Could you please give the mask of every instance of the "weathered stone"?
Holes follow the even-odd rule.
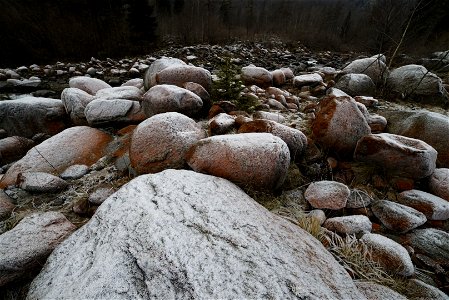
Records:
[[[281,86],[285,84],[286,80],[286,77],[283,71],[281,70],[275,70],[271,72],[273,80],[273,85],[277,86]]]
[[[138,101],[126,100],[125,99],[111,100],[95,99],[86,106],[84,114],[85,114],[87,121],[91,126],[100,126],[110,124],[134,124],[143,121],[146,117],[140,104]]]
[[[386,200],[382,200],[373,204],[371,208],[374,214],[382,223],[385,227],[391,230],[395,231],[399,233],[404,233],[416,228],[424,224],[427,220],[424,214],[420,212],[413,208],[400,204]]]
[[[5,194],[3,190],[0,190],[0,221],[1,221],[8,218],[11,214],[11,212],[15,209],[15,205],[12,203],[10,197],[6,194]]]
[[[17,186],[22,189],[29,192],[44,193],[52,193],[61,191],[68,187],[68,183],[64,180],[51,174],[42,172],[23,172],[18,175],[16,183]]]
[[[379,115],[373,114],[369,114],[371,115],[367,118],[367,122],[370,127],[372,133],[381,133],[386,129],[387,125],[387,121],[385,117]]]
[[[86,165],[78,164],[70,166],[68,168],[63,171],[60,175],[61,178],[65,180],[70,179],[78,179],[82,177],[88,173],[89,169],[90,168]]]
[[[449,296],[439,289],[435,287],[425,283],[417,279],[410,279],[408,283],[408,288],[404,292],[406,296],[410,299],[422,299],[443,300],[449,300]]]
[[[377,106],[379,102],[380,101],[372,97],[364,96],[355,96],[354,98],[356,102],[362,103],[363,104],[367,107],[370,107]]]
[[[331,231],[334,231],[341,234],[355,234],[363,232],[371,232],[372,226],[371,222],[370,222],[369,218],[363,215],[352,215],[348,216],[328,218],[322,226]]]
[[[110,196],[117,191],[112,187],[101,187],[97,189],[90,194],[88,200],[89,202],[95,205],[100,205]]]
[[[439,167],[449,168],[449,117],[441,114],[425,111],[383,111],[380,113],[388,119],[388,132],[421,140],[429,144],[438,152],[437,163]]]
[[[139,88],[132,86],[123,86],[119,87],[115,87],[102,89],[97,92],[95,96],[96,99],[108,100],[127,99],[125,100],[141,101],[142,99],[143,93]]]
[[[8,164],[13,162],[21,158],[25,155],[28,150],[34,146],[34,141],[23,137],[15,136],[13,137],[8,137],[0,140],[0,166]]]
[[[169,67],[174,66],[182,66],[187,64],[180,59],[163,57],[154,61],[150,66],[146,72],[144,78],[144,84],[145,90],[147,90],[156,85],[157,85],[156,77],[157,73]]]
[[[63,90],[61,95],[61,99],[63,103],[66,110],[67,114],[69,114],[72,121],[75,125],[86,125],[87,123],[86,118],[84,113],[86,105],[93,100],[93,96],[90,94],[80,89],[76,88],[67,88]]]
[[[294,78],[294,74],[292,70],[289,68],[281,68],[280,70],[283,72],[286,78],[286,80],[289,80]]]
[[[425,192],[417,190],[409,190],[400,193],[397,198],[397,201],[402,204],[413,208],[421,212],[425,215],[428,220],[444,220],[449,219],[449,202],[441,198]]]
[[[0,128],[6,130],[9,136],[21,136],[30,138],[37,133],[45,133],[53,135],[65,129],[66,125],[65,123],[67,116],[64,106],[61,100],[48,98],[23,97],[15,100],[8,100],[0,101]]]
[[[356,281],[355,283],[360,292],[369,300],[407,300],[408,298],[389,288],[385,286],[372,282]]]
[[[434,173],[431,176],[429,182],[429,188],[430,192],[448,201],[449,201],[449,169],[445,168],[441,168],[439,169],[435,169]]]
[[[22,172],[62,172],[68,167],[75,164],[84,164],[90,166],[103,156],[106,147],[112,139],[111,136],[99,130],[93,128],[82,126],[70,128],[48,139],[31,149],[23,158],[12,165],[8,170],[0,182],[0,189],[15,183],[18,174]]]
[[[206,133],[191,119],[179,113],[172,112],[170,113],[158,114],[140,123],[134,131],[131,141],[129,153],[132,167],[140,174],[147,173],[155,173],[170,168],[179,169],[186,166],[185,155],[189,148],[199,140],[206,137]]]
[[[411,260],[410,256],[405,248],[396,242],[388,238],[378,234],[367,233],[362,236],[361,241],[371,248],[372,259],[376,261],[386,270],[399,275],[406,276],[412,276],[415,272],[413,264]]]
[[[220,113],[208,121],[210,135],[217,135],[224,134],[230,131],[234,128],[236,122],[235,121],[235,117],[227,114],[225,113]]]
[[[362,298],[348,274],[323,247],[320,243],[302,230],[285,220],[269,212],[228,181],[207,175],[181,170],[167,170],[157,174],[141,176],[133,180],[104,202],[90,221],[76,232],[53,252],[42,271],[31,284],[28,299],[84,298],[89,299],[191,299],[243,299],[276,298],[282,299],[303,298],[335,299],[358,299]]]
[[[274,99],[268,98],[265,103],[268,104],[271,109],[276,110],[285,111],[286,109],[286,108],[283,104],[278,101]]]
[[[133,78],[135,79],[131,79],[123,83],[121,86],[133,86],[139,89],[142,89],[144,85],[144,82],[142,78]]]
[[[83,76],[77,76],[79,77],[74,77],[69,80],[69,87],[73,88],[77,88],[82,90],[86,92],[91,95],[95,95],[99,90],[106,88],[111,88],[111,86],[105,82],[99,79]]]
[[[293,84],[298,87],[309,85],[314,86],[323,83],[323,79],[320,75],[316,73],[311,73],[313,74],[308,74],[296,76],[293,79]]]
[[[361,74],[366,74],[372,79],[374,83],[380,83],[388,74],[387,66],[384,61],[378,57],[371,57],[369,58],[357,59],[353,61],[349,64],[342,70],[343,74],[348,74],[352,73]]]
[[[243,124],[239,129],[238,133],[247,133],[256,132],[260,133],[265,132],[270,133],[282,139],[286,143],[289,148],[291,159],[294,160],[301,157],[305,150],[307,146],[307,138],[302,132],[298,130],[278,123],[274,121],[266,120],[256,120]]]
[[[442,100],[443,98],[447,98],[447,93],[443,86],[441,78],[430,72],[424,67],[420,65],[406,65],[393,70],[390,74],[387,80],[387,87],[397,94],[405,95],[408,97],[423,97],[423,99]]]
[[[372,96],[375,91],[375,85],[371,78],[367,75],[363,74],[347,74],[342,76],[336,84],[335,87],[343,91],[351,96]]]
[[[358,141],[354,154],[354,159],[360,161],[376,164],[388,171],[390,175],[409,177],[415,179],[420,179],[431,175],[434,171],[436,166],[437,152],[435,149],[423,141],[392,134],[383,133],[379,134],[370,134],[363,137]]]
[[[188,82],[192,82],[200,84],[204,89],[209,90],[211,89],[212,80],[211,73],[207,70],[203,68],[187,65],[176,65],[164,69],[160,71],[156,74],[156,80],[157,84],[164,84],[175,85],[182,88],[184,84]]]
[[[274,190],[280,187],[285,180],[290,162],[290,155],[287,144],[279,138],[267,133],[243,133],[243,134],[215,136],[201,140],[195,145],[191,149],[187,155],[187,162],[192,169],[198,172],[205,173],[228,179],[244,186],[250,186],[256,189],[270,190]]]
[[[320,224],[320,226],[323,225],[326,220],[326,216],[324,211],[319,209],[312,209],[307,215],[308,218],[314,218],[318,220]]]
[[[407,235],[407,239],[410,243],[416,253],[421,253],[433,259],[438,262],[448,265],[449,257],[449,233],[444,231],[433,228],[426,228],[424,229],[417,229],[408,234]]]
[[[252,66],[246,66],[248,67],[243,67],[241,73],[241,78],[244,84],[248,86],[249,85],[255,85],[259,87],[264,88],[271,86],[273,83],[273,77],[271,73],[267,70],[265,68]]]
[[[326,147],[337,152],[341,155],[347,157],[352,156],[355,148],[359,139],[371,133],[370,128],[362,112],[358,109],[357,104],[351,97],[336,97],[328,96],[320,101],[319,108],[315,119],[312,124],[312,129],[314,138],[317,142],[322,144]]]
[[[348,198],[350,194],[349,188],[345,185],[341,183],[333,181],[320,181],[316,182],[312,182],[308,187],[305,192],[305,197],[308,202],[315,208],[328,209],[337,210],[345,207]]]
[[[346,208],[365,208],[370,206],[372,199],[369,194],[362,190],[356,189],[351,189],[349,198],[348,199],[346,204]]]
[[[200,97],[193,93],[185,89],[172,85],[158,85],[149,89],[143,96],[142,106],[147,117],[150,117],[156,114],[168,112],[178,112],[189,116],[193,116],[201,110],[203,103]]]
[[[58,245],[77,228],[65,218],[64,215],[58,212],[47,212],[43,213],[35,213],[24,218],[14,228],[0,236],[0,287],[22,276],[26,273],[41,267],[47,257],[53,250]]]
[[[260,111],[258,111],[253,114],[253,118],[256,119],[262,119],[275,121],[279,123],[281,123],[285,122],[285,117],[281,115],[283,114],[270,112]]]

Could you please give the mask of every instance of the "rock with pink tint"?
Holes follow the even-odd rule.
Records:
[[[440,169],[435,169],[434,173],[430,176],[429,184],[429,188],[430,192],[448,201],[449,201],[449,169],[447,168],[438,168]]]
[[[329,218],[324,222],[323,227],[331,231],[334,231],[341,234],[355,234],[363,232],[371,232],[372,224],[368,217],[361,215],[349,215],[351,216],[346,216]]]
[[[208,121],[210,135],[216,135],[225,134],[233,129],[236,123],[235,118],[235,116],[232,116],[225,113],[220,113]]]
[[[293,79],[293,84],[298,87],[307,86],[305,85],[315,86],[320,84],[323,83],[323,79],[319,74],[315,73],[310,73],[312,74],[307,74],[296,76]]]
[[[400,193],[397,198],[397,201],[402,204],[413,208],[421,212],[426,216],[428,220],[445,220],[449,219],[449,202],[439,197],[422,191],[416,190],[409,190]]]
[[[176,66],[182,66],[186,65],[186,63],[180,59],[163,57],[154,61],[147,70],[144,76],[144,84],[145,90],[147,90],[154,86],[158,84],[156,78],[157,73],[169,67]]]
[[[284,73],[280,70],[276,70],[271,72],[273,80],[273,85],[276,86],[280,86],[284,85],[286,81],[286,77]]]
[[[87,121],[84,113],[86,105],[90,103],[95,97],[85,91],[77,88],[67,88],[63,90],[61,95],[61,99],[63,103],[66,110],[67,114],[69,114],[72,121],[75,125],[86,125]]]
[[[259,87],[264,88],[271,86],[272,86],[273,82],[273,77],[272,73],[265,69],[265,68],[253,66],[242,67],[242,73],[241,78],[244,84],[247,85],[255,85]]]
[[[187,65],[177,65],[166,68],[162,70],[156,74],[156,84],[166,84],[175,85],[182,88],[184,84],[188,82],[193,82],[201,85],[204,89],[209,90],[211,89],[212,80],[211,73],[207,70],[203,68]]]
[[[358,141],[354,154],[354,160],[375,164],[385,169],[390,175],[408,177],[408,178],[419,179],[429,176],[434,172],[436,166],[437,152],[435,149],[423,141],[392,134],[382,133],[380,134],[370,134],[363,137]]]
[[[385,227],[396,232],[400,233],[404,233],[416,228],[426,223],[427,219],[425,215],[419,211],[411,207],[390,201],[386,200],[382,200],[373,204],[371,208],[374,214],[382,223]]]
[[[350,195],[350,191],[348,187],[341,183],[333,181],[319,181],[311,183],[305,192],[305,198],[314,208],[338,210],[344,208]]]
[[[69,80],[69,87],[72,88],[77,88],[82,90],[86,92],[91,95],[95,95],[99,90],[107,88],[111,88],[111,86],[105,82],[99,79],[83,76],[77,76],[79,77],[74,77]]]

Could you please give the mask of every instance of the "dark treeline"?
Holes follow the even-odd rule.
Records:
[[[0,16],[0,65],[14,65],[34,62],[39,63],[65,59],[84,59],[93,56],[121,56],[147,52],[164,41],[173,40],[185,44],[202,42],[217,43],[236,39],[261,40],[276,36],[286,41],[299,41],[311,48],[391,53],[402,39],[401,50],[411,52],[449,49],[449,0],[58,0],[0,0],[1,5]]]

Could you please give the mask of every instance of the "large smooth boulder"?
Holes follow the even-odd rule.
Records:
[[[432,147],[426,143],[420,140],[392,134],[384,133],[379,134],[372,134],[364,136],[358,142],[354,154],[354,160],[375,164],[385,169],[390,175],[399,176],[403,176],[408,178],[419,179],[429,176],[433,173],[436,167],[437,151]]]
[[[136,101],[140,101],[142,100],[143,92],[139,88],[132,86],[123,86],[119,87],[115,87],[102,89],[97,92],[95,96],[96,99],[111,100],[123,99]]]
[[[386,200],[381,200],[372,205],[371,209],[374,214],[382,223],[385,227],[389,229],[400,233],[404,233],[416,228],[424,224],[427,220],[424,214],[415,209],[411,207],[390,201]]]
[[[186,63],[180,59],[163,57],[154,61],[147,70],[144,76],[144,84],[145,90],[147,90],[156,85],[157,85],[156,77],[157,73],[169,67],[176,66],[181,66],[186,65]]]
[[[367,75],[363,74],[346,74],[339,79],[335,86],[337,88],[343,91],[351,96],[372,96],[375,91],[375,85],[371,78]]]
[[[251,85],[257,85],[258,87],[265,88],[273,85],[273,75],[267,70],[265,68],[253,66],[246,66],[248,67],[243,67],[241,71],[241,78],[244,84],[248,86]]]
[[[184,115],[174,112],[170,112],[156,115],[139,124],[133,133],[131,140],[129,154],[131,165],[139,174],[150,173],[156,173],[170,168],[179,169],[186,166],[185,156],[190,147],[199,140],[206,137],[206,132],[190,118]]]
[[[86,92],[91,95],[95,95],[99,90],[107,88],[111,88],[111,86],[105,82],[99,79],[85,76],[76,76],[78,77],[74,77],[69,80],[69,87],[72,88],[77,88],[82,90]]]
[[[192,169],[198,172],[205,173],[228,179],[244,186],[250,186],[256,189],[271,190],[279,188],[285,180],[290,162],[290,153],[287,144],[279,138],[269,133],[244,133],[240,134],[215,136],[201,140],[195,145],[190,150],[187,154],[187,162]]]
[[[207,90],[211,90],[212,78],[211,73],[207,70],[203,68],[187,65],[177,65],[166,68],[162,70],[156,74],[156,80],[157,84],[166,84],[175,85],[181,87],[188,82],[192,82],[200,84],[203,88]]]
[[[371,250],[372,259],[376,261],[386,270],[390,272],[404,276],[411,276],[415,273],[414,266],[411,259],[410,255],[404,247],[398,243],[388,238],[378,234],[367,233],[362,236],[361,241],[365,243]]]
[[[435,169],[434,173],[431,176],[429,180],[429,188],[430,192],[448,201],[449,201],[449,169],[447,168],[441,168],[439,169]]]
[[[35,213],[25,217],[13,228],[0,236],[0,287],[20,277],[29,272],[41,267],[47,257],[52,251],[59,244],[73,232],[76,228],[73,224],[68,221],[62,213],[58,212],[46,212],[42,213]]]
[[[29,171],[36,171],[52,173],[61,173],[68,167],[75,164],[84,164],[90,166],[105,154],[105,150],[107,146],[112,140],[111,136],[97,129],[84,126],[80,126],[67,129],[60,133],[48,139],[31,149],[23,158],[12,165],[0,181],[0,189],[15,183],[19,173]]]
[[[86,105],[93,100],[94,96],[80,89],[76,88],[67,88],[62,91],[61,98],[62,101],[66,110],[67,114],[69,114],[72,121],[75,125],[86,125],[87,123],[86,118],[84,113]]]
[[[25,155],[28,150],[34,146],[34,141],[26,138],[17,136],[9,137],[0,140],[0,166],[13,162],[21,158]]]
[[[100,99],[92,100],[85,108],[85,116],[90,126],[103,126],[111,124],[119,124],[121,125],[138,123],[146,119],[146,115],[143,112],[140,102],[125,99],[107,100]]]
[[[442,263],[445,265],[449,265],[449,233],[438,229],[432,228],[427,228],[423,229],[417,229],[408,234],[407,235],[407,239],[415,251],[416,253],[420,253],[425,255],[440,263]]]
[[[44,133],[54,135],[66,128],[67,115],[62,101],[57,99],[32,97],[24,97],[14,100],[8,100],[0,101],[0,128],[4,129],[7,132],[8,136],[21,136],[29,138],[33,137],[36,133]]]
[[[380,55],[375,57],[357,59],[353,61],[343,68],[342,73],[345,74],[355,73],[356,74],[363,74],[367,75],[372,79],[374,83],[381,83],[388,74],[387,66]]]
[[[180,87],[173,85],[158,85],[149,89],[143,96],[142,106],[146,116],[150,117],[156,114],[170,112],[178,112],[189,116],[193,116],[201,110],[203,103],[200,97],[192,92]]]
[[[316,114],[316,117],[312,124],[312,131],[315,140],[326,147],[337,152],[342,156],[351,157],[359,139],[371,133],[371,131],[366,119],[363,114],[358,108],[356,103],[351,97],[337,97],[329,96],[324,98],[320,101],[319,108]]]
[[[382,111],[381,114],[388,119],[388,123],[387,132],[421,140],[432,146],[438,152],[437,163],[439,167],[445,168],[449,168],[449,117],[441,114],[427,111]]]
[[[422,191],[416,190],[409,190],[400,193],[397,198],[397,202],[402,204],[413,208],[421,212],[425,215],[427,219],[432,220],[445,220],[449,219],[449,202],[441,198],[431,194]]]
[[[392,92],[410,97],[420,97],[426,100],[441,100],[445,97],[447,101],[447,91],[444,89],[442,81],[438,76],[428,71],[424,66],[418,65],[406,65],[393,70],[389,75],[387,82],[387,86]]]
[[[133,180],[106,200],[88,223],[73,234],[52,253],[42,271],[31,284],[27,299],[203,299],[254,299],[269,298],[282,299],[305,298],[330,299],[363,299],[348,274],[325,249],[320,243],[300,228],[266,210],[228,180],[184,170],[167,170],[160,173],[141,176]]]
[[[301,157],[307,146],[307,138],[300,130],[283,125],[274,121],[268,120],[253,120],[255,121],[248,122],[242,125],[239,129],[238,133],[246,133],[257,132],[261,133],[265,132],[270,133],[282,139],[286,143],[289,148],[291,159],[294,160]]]

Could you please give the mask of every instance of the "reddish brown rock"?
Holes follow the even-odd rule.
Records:
[[[203,68],[187,65],[175,65],[162,70],[156,74],[156,80],[157,84],[166,84],[175,85],[181,87],[188,82],[193,82],[201,85],[204,89],[209,90],[211,89],[212,80],[211,73],[207,70]]]
[[[243,124],[239,129],[239,133],[245,133],[256,132],[260,133],[265,132],[270,133],[280,138],[288,145],[292,161],[293,159],[301,157],[307,146],[307,138],[302,132],[298,130],[278,123],[274,121],[266,120],[256,120]]]
[[[9,217],[12,211],[14,210],[15,206],[11,201],[11,199],[5,194],[3,190],[0,190],[0,221],[5,219]]]
[[[276,70],[271,72],[273,80],[273,85],[278,86],[284,85],[286,81],[286,77],[283,71],[281,70]]]
[[[383,133],[379,134],[372,134],[364,136],[358,141],[356,149],[354,153],[354,159],[360,161],[376,164],[388,171],[390,175],[407,177],[416,179],[420,179],[431,175],[435,170],[437,154],[436,150],[423,141],[392,134]]]
[[[34,141],[23,137],[13,136],[15,137],[8,137],[0,140],[0,166],[13,162],[19,159],[25,155],[28,150],[34,146]]]
[[[129,153],[132,167],[140,174],[149,173],[156,173],[166,169],[178,169],[182,168],[186,165],[185,156],[190,147],[198,141],[206,136],[205,132],[191,119],[186,116],[175,112],[159,114],[146,120],[138,125],[132,136]]]
[[[374,214],[382,223],[385,227],[396,232],[400,233],[404,233],[416,228],[424,224],[427,220],[424,214],[411,207],[400,204],[386,200],[381,200],[372,205],[372,210]]]
[[[290,155],[287,144],[279,138],[267,133],[245,133],[241,134],[215,136],[201,140],[191,148],[187,155],[187,161],[190,167],[195,171],[225,178],[244,186],[250,186],[256,189],[267,190],[273,190],[279,188],[285,180],[290,162]]]
[[[449,169],[447,168],[441,168],[439,169],[435,169],[434,173],[431,176],[429,182],[429,190],[434,194],[448,201],[449,201]]]
[[[225,113],[221,113],[210,119],[208,123],[209,127],[209,131],[210,135],[217,135],[224,134],[230,131],[234,128],[236,123],[235,121],[235,117],[227,114]]]
[[[402,204],[413,208],[421,212],[426,216],[428,220],[445,220],[449,219],[449,202],[441,198],[425,192],[417,190],[408,190],[410,191],[405,191],[399,194],[397,198],[397,201]]]
[[[46,140],[29,151],[23,158],[12,165],[8,170],[0,182],[0,189],[15,183],[18,174],[22,172],[30,171],[54,173],[61,173],[68,167],[75,164],[84,164],[90,166],[105,154],[105,150],[107,146],[112,139],[111,136],[97,129],[84,126],[80,126],[67,129],[60,133]]]
[[[356,102],[351,97],[338,97],[328,96],[321,100],[319,105],[319,109],[316,114],[316,117],[312,124],[312,128],[314,140],[328,148],[337,152],[342,156],[352,156],[358,140],[362,137],[371,133],[370,128],[364,116],[357,106]]]

